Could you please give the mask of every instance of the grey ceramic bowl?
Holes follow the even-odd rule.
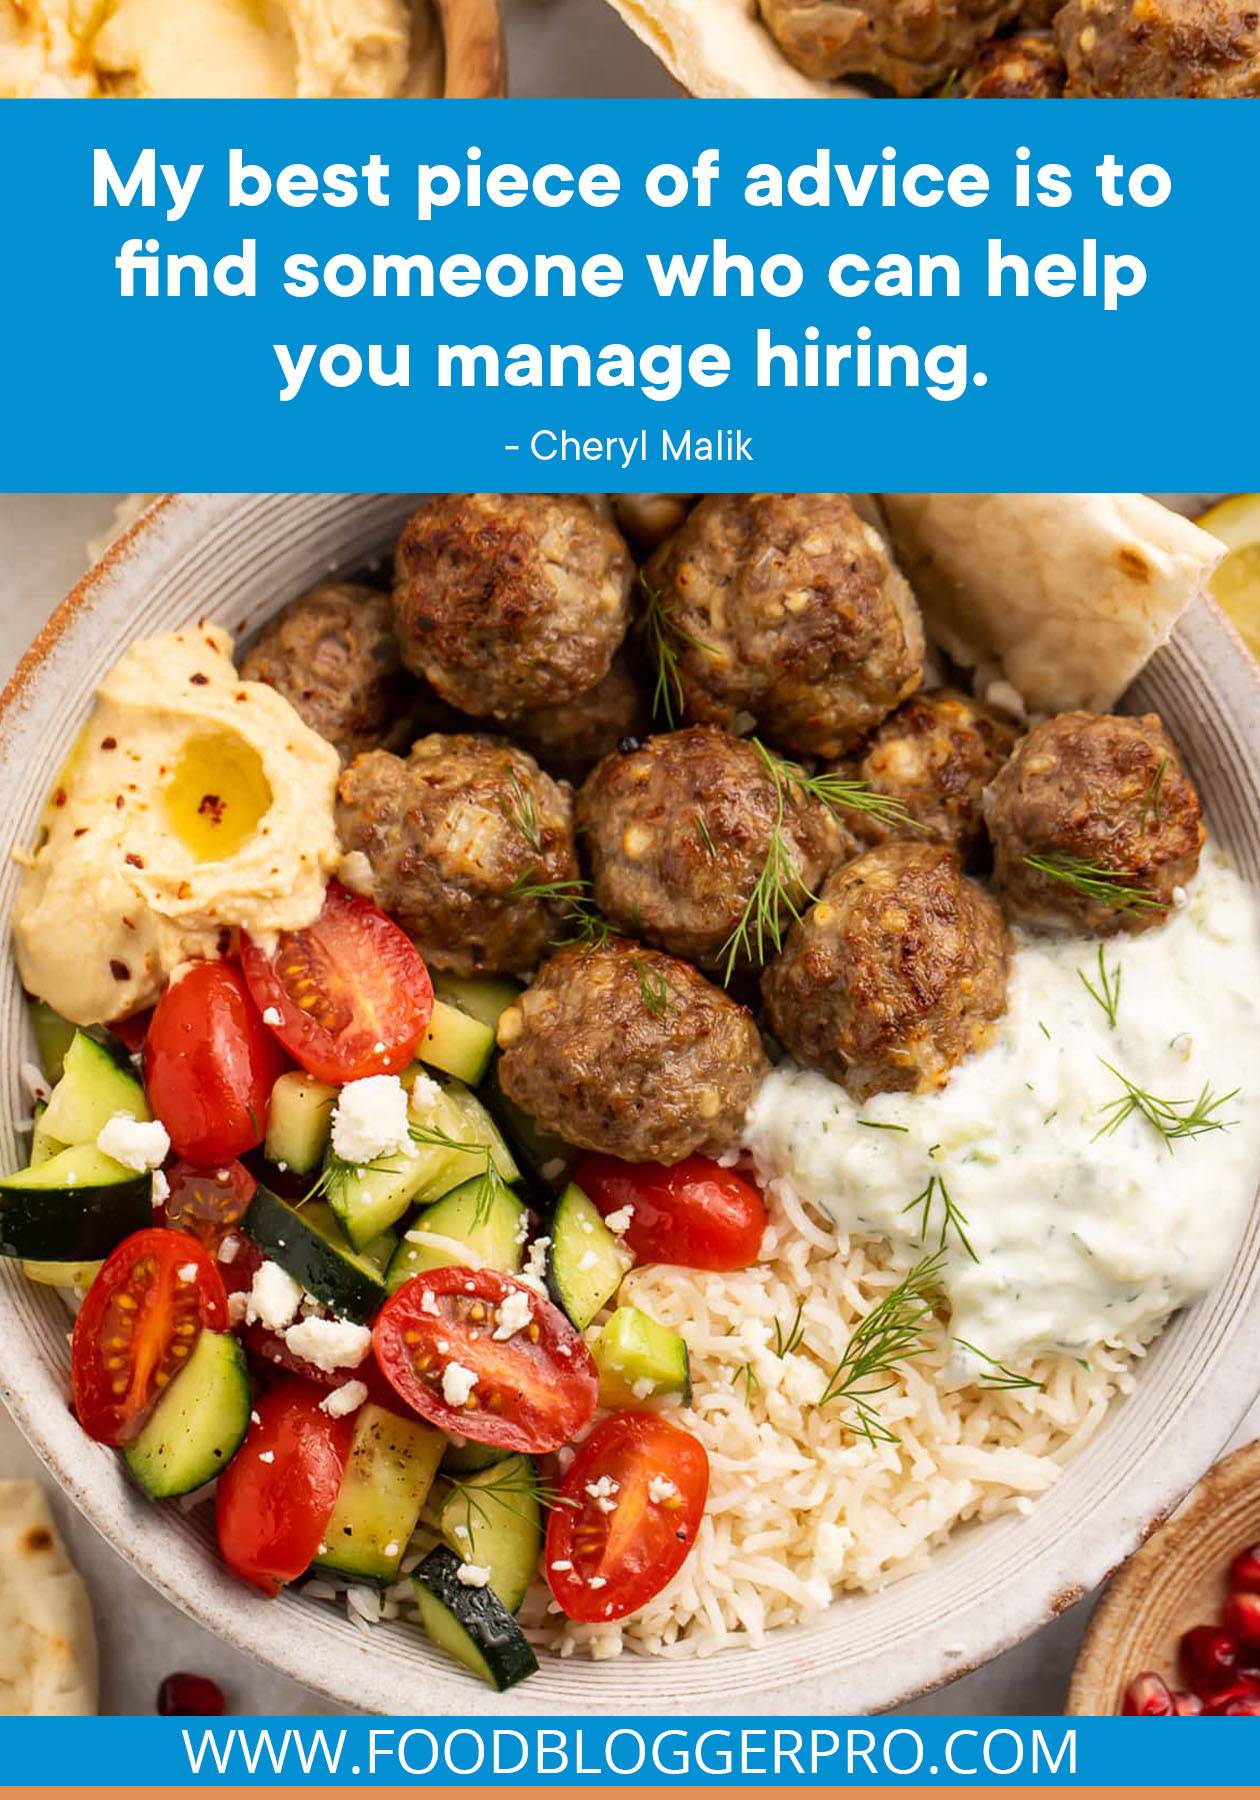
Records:
[[[512,1712],[785,1713],[880,1710],[980,1664],[1071,1605],[1117,1567],[1214,1460],[1260,1384],[1260,1219],[1255,1217],[1218,1287],[1171,1326],[1142,1367],[1136,1389],[1032,1511],[960,1533],[928,1570],[870,1596],[843,1600],[811,1626],[776,1634],[762,1651],[725,1652],[707,1660],[545,1660],[540,1675],[502,1699],[432,1652],[417,1631],[401,1624],[358,1631],[339,1610],[289,1594],[271,1603],[240,1586],[219,1563],[206,1517],[147,1503],[125,1479],[118,1458],[85,1438],[66,1407],[67,1319],[57,1295],[0,1269],[0,1393],[69,1496],[143,1576],[189,1613],[239,1647],[343,1704],[391,1713]],[[7,844],[31,842],[50,778],[84,719],[97,681],[132,639],[208,616],[241,633],[331,569],[351,569],[387,550],[415,495],[201,495],[165,499],[151,509],[57,611],[23,662],[0,704],[0,814]],[[1232,631],[1209,602],[1198,601],[1127,698],[1130,706],[1159,709],[1189,758],[1206,799],[1211,827],[1260,887],[1260,679]],[[14,1122],[25,1110],[16,1070],[30,1049],[18,979],[7,957],[0,962],[0,1153],[13,1168],[20,1153]],[[0,930],[6,924],[17,880],[9,863],[0,874]]]

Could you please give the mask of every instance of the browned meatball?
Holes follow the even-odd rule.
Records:
[[[854,810],[845,817],[855,835],[871,845],[900,837],[954,845],[965,859],[977,848],[984,835],[982,793],[1012,751],[1017,734],[1006,722],[981,703],[950,687],[917,693],[888,716],[850,760],[838,766],[838,772],[871,788],[875,793],[901,803],[909,817],[905,825],[870,811]]]
[[[602,762],[578,794],[577,819],[590,862],[596,903],[618,927],[710,968],[724,968],[757,884],[774,854],[778,875],[759,932],[751,922],[731,967],[758,965],[833,867],[851,851],[851,841],[826,806],[796,790],[778,764],[752,744],[705,725],[656,737]]]
[[[944,1085],[959,1060],[990,1042],[996,1022],[1005,1011],[1009,948],[1001,910],[984,890],[962,874],[955,852],[944,846],[898,842],[867,851],[830,877],[818,902],[791,931],[786,948],[762,978],[768,1026],[798,1061],[842,1082],[859,1100],[881,1091],[927,1091]]]
[[[397,547],[394,595],[395,624],[404,662],[427,678],[442,697],[468,714],[505,718],[525,710],[565,702],[602,680],[626,632],[634,569],[628,548],[600,503],[583,495],[441,495],[420,508],[407,522]]]
[[[1253,0],[1071,0],[1056,17],[1055,29],[1067,63],[1067,97],[1260,97],[1260,9]]]
[[[825,79],[856,75],[874,78],[904,96],[922,94],[943,83],[953,70],[970,64],[980,43],[1017,18],[1022,0],[759,0],[761,16],[790,62],[806,74]]]
[[[1049,27],[1064,4],[1064,0],[1025,0],[1018,15],[1017,23],[1022,27],[1036,29]]]
[[[1037,98],[1062,96],[1065,78],[1064,61],[1053,34],[1043,29],[1029,29],[987,41],[959,81],[958,92],[963,98]]]
[[[572,946],[555,955],[498,1023],[499,1077],[505,1094],[541,1125],[573,1145],[636,1162],[671,1164],[696,1151],[715,1156],[738,1146],[747,1109],[769,1066],[752,1015],[684,962],[622,939],[598,947]]]
[[[465,974],[528,974],[544,955],[566,910],[564,889],[578,878],[570,790],[544,774],[526,753],[494,737],[432,734],[417,741],[406,760],[382,751],[360,756],[341,777],[337,814],[338,833],[345,851],[364,853],[371,867],[373,897],[402,925],[434,968]],[[559,895],[540,896],[519,890],[562,884]]]
[[[640,554],[654,549],[682,524],[697,496],[693,494],[629,494],[612,496],[614,516],[624,535]]]
[[[847,496],[838,494],[709,495],[698,504],[680,530],[651,558],[645,580],[655,596],[674,655],[687,719],[730,727],[741,715],[751,717],[760,735],[780,748],[804,755],[840,756],[920,684],[924,647],[922,628],[914,597],[877,531],[862,519]]]
[[[640,735],[648,726],[648,707],[625,657],[618,655],[604,679],[571,700],[518,715],[503,726],[553,774],[579,782],[602,757],[610,753],[623,739]]]
[[[288,699],[305,723],[339,749],[344,761],[392,736],[395,728],[404,727],[422,689],[403,667],[393,628],[390,596],[374,588],[355,582],[326,582],[290,602],[262,631],[243,658],[239,669],[244,679],[267,683]]]
[[[1195,876],[1204,835],[1199,798],[1158,716],[1128,717],[1072,712],[1046,720],[1028,733],[984,796],[984,809],[995,852],[995,882],[1007,913],[1031,924],[1104,934],[1144,931],[1165,921],[1177,890]]]

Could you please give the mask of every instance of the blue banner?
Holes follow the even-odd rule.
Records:
[[[544,1786],[799,1787],[1170,1787],[1255,1786],[1256,1727],[1243,1721],[1194,1719],[1182,1726],[1146,1720],[1037,1718],[927,1718],[913,1722],[847,1718],[732,1720],[514,1718],[500,1719],[137,1719],[0,1721],[0,1781],[13,1786],[333,1785]]]
[[[99,102],[9,102],[0,109],[5,175],[0,201],[7,313],[2,485],[7,489],[699,489],[1144,488],[1207,491],[1238,485],[1252,451],[1260,378],[1253,345],[1260,238],[1254,227],[1255,109],[1226,102],[1008,103],[585,102]]]

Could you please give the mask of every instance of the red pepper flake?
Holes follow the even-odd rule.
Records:
[[[189,882],[185,880],[180,882],[177,892],[177,898],[182,900],[190,897],[191,893],[191,886]]]
[[[87,834],[89,827],[85,826],[75,828],[73,835],[76,839]]]
[[[110,959],[109,967],[114,978],[119,981],[126,981],[130,979],[130,970],[127,964],[119,959]]]
[[[134,853],[127,853],[125,857],[126,864],[138,869],[143,869],[145,865],[142,857]]]
[[[212,823],[217,826],[222,820],[225,803],[219,795],[209,793],[202,796],[198,806],[199,815],[208,817]]]
[[[194,685],[207,685],[209,680],[208,676],[200,672],[194,672],[190,677],[190,683]]]
[[[107,751],[113,751],[117,746],[117,739],[111,735],[106,737],[101,740],[100,749]]]
[[[67,794],[65,788],[59,787],[54,794],[54,805],[59,808],[64,807],[67,801]]]
[[[125,805],[125,800],[124,795],[120,794],[116,796],[115,806],[118,810],[122,810]]]

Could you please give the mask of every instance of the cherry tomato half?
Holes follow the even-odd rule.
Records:
[[[566,1443],[592,1419],[597,1405],[598,1377],[593,1358],[583,1339],[555,1306],[521,1283],[495,1270],[446,1267],[411,1278],[384,1304],[373,1325],[373,1347],[380,1370],[410,1410],[444,1430],[516,1451],[542,1453]],[[506,1338],[497,1338],[503,1302],[514,1293],[527,1297],[529,1321]],[[463,1398],[468,1372],[477,1378]]]
[[[244,972],[258,1009],[281,1015],[271,1028],[292,1057],[314,1077],[341,1084],[373,1074],[399,1073],[409,1064],[429,1024],[434,994],[425,963],[403,931],[370,901],[330,882],[322,914],[310,928],[282,934],[271,956],[247,939],[241,952]]]
[[[692,1548],[704,1512],[709,1478],[707,1453],[695,1437],[655,1413],[621,1412],[602,1422],[581,1446],[562,1483],[558,1500],[548,1518],[544,1562],[546,1578],[556,1601],[571,1620],[593,1622],[621,1618],[640,1608],[675,1575]]]
[[[129,1236],[113,1251],[94,1279],[77,1317],[72,1338],[72,1387],[75,1411],[87,1434],[110,1445],[125,1445],[138,1435],[163,1389],[190,1356],[202,1328],[225,1331],[228,1319],[227,1297],[215,1263],[194,1239],[172,1231],[152,1227]]]
[[[295,1379],[285,1381],[258,1397],[249,1431],[239,1451],[219,1478],[215,1505],[219,1547],[228,1565],[238,1575],[270,1596],[305,1572],[316,1556],[339,1492],[353,1437],[353,1415],[335,1419],[321,1409],[322,1391]]]
[[[169,1192],[163,1206],[163,1222],[172,1229],[182,1231],[195,1238],[214,1254],[247,1211],[257,1185],[255,1179],[239,1161],[233,1159],[215,1168],[202,1168],[186,1162],[178,1162],[167,1171]]]
[[[767,1222],[765,1206],[758,1190],[731,1168],[723,1167],[705,1156],[693,1155],[670,1167],[622,1162],[607,1155],[583,1155],[573,1177],[604,1217],[628,1207],[632,1211],[623,1241],[639,1261],[669,1263],[695,1269],[723,1272],[744,1269],[756,1261]]]
[[[176,1154],[191,1163],[217,1167],[262,1141],[272,1087],[287,1063],[251,998],[239,967],[232,961],[196,962],[167,987],[155,1008],[144,1046],[145,1083],[150,1105],[167,1130]]]

